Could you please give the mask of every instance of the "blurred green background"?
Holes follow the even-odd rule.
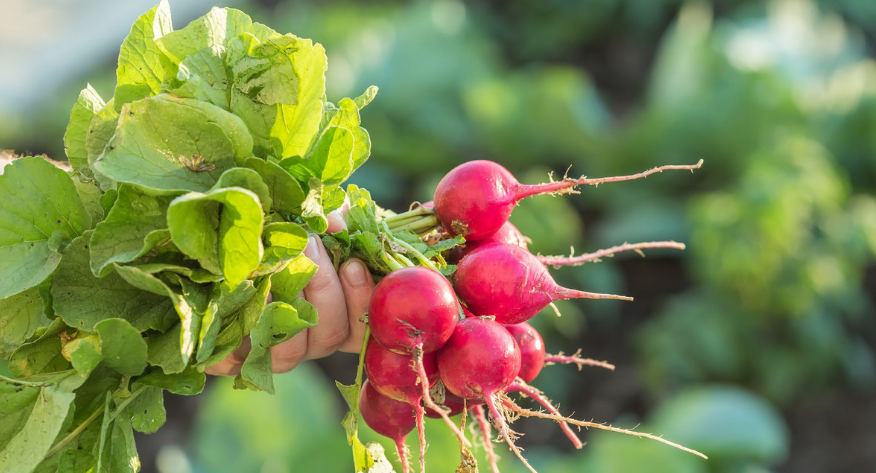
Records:
[[[360,1],[232,1],[231,5],[273,28],[323,42],[329,55],[328,99],[357,95],[371,84],[381,87],[377,99],[361,114],[374,142],[372,160],[353,177],[384,206],[403,211],[412,200],[426,201],[443,173],[467,159],[492,159],[508,167],[525,183],[543,182],[552,173],[595,177],[635,173],[657,165],[706,162],[700,171],[664,173],[642,180],[581,189],[581,195],[529,198],[517,208],[511,220],[534,241],[530,249],[543,254],[586,252],[626,242],[671,239],[688,243],[687,251],[655,250],[552,271],[560,284],[596,292],[612,292],[635,296],[636,302],[589,301],[558,304],[562,318],[548,312],[533,320],[551,352],[583,350],[585,356],[616,363],[617,371],[548,366],[534,383],[575,416],[656,433],[709,454],[708,462],[657,443],[611,433],[584,431],[587,446],[576,452],[553,422],[530,419],[517,422],[526,456],[540,472],[876,472],[876,160],[876,2],[865,0],[682,1],[678,0]],[[340,422],[345,407],[331,380],[352,381],[356,356],[336,355],[278,377],[277,396],[231,390],[230,380],[214,379],[201,397],[168,399],[168,424],[156,434],[138,437],[145,472],[250,472],[349,471],[352,464]],[[88,81],[105,96],[112,95],[116,51],[131,21],[154,2],[58,1],[35,5],[13,0],[1,8],[10,26],[0,37],[3,84],[0,94],[0,148],[63,158],[63,132],[77,93]],[[440,424],[428,424],[430,471],[453,471],[458,463],[455,443]],[[208,10],[210,2],[171,2],[177,28]],[[502,472],[525,471],[501,444]],[[51,27],[28,29],[14,14]],[[94,26],[114,22],[124,27],[114,32]]]

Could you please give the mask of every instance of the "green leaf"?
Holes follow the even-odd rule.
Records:
[[[359,111],[364,105],[360,106],[358,102],[372,92],[366,101],[370,102],[378,89],[373,86],[367,90],[365,94],[354,101],[348,98],[341,99],[339,106],[326,126],[338,126],[348,129],[352,134],[355,141],[352,152],[352,166],[351,173],[365,162],[370,155],[371,149],[370,137],[367,131],[361,127],[361,121]]]
[[[330,126],[322,133],[316,146],[308,157],[299,164],[311,175],[319,179],[324,186],[337,185],[345,181],[353,171],[353,150],[355,143],[354,135],[349,129],[336,126]]]
[[[117,415],[111,408],[113,401],[111,395],[107,393],[105,408],[101,430],[95,473],[135,473],[139,471],[140,464],[136,449],[130,418],[125,415]]]
[[[62,349],[61,334],[72,335],[61,319],[56,319],[52,324],[40,332],[34,341],[22,344],[11,356],[8,367],[11,374],[18,378],[28,378],[37,375],[61,372],[69,369],[72,365],[62,356]]]
[[[163,192],[207,191],[212,188],[222,173],[235,166],[236,159],[241,162],[252,155],[252,138],[240,118],[214,105],[194,99],[184,98],[165,94],[123,105],[118,126],[104,153],[94,162],[94,168],[115,181],[132,183],[147,189]]]
[[[202,50],[187,57],[180,64],[176,79],[183,84],[169,92],[181,97],[196,99],[207,102],[227,110],[230,109],[229,92],[229,80],[225,64],[226,49],[219,44]]]
[[[294,259],[282,270],[271,276],[271,292],[275,300],[292,304],[310,280],[317,272],[318,266],[309,259],[305,255],[301,254]]]
[[[166,411],[164,406],[163,389],[155,387],[149,387],[144,390],[126,407],[126,411],[120,415],[130,417],[132,426],[137,431],[148,434],[156,432],[166,421]]]
[[[205,15],[191,22],[183,29],[168,33],[154,41],[164,53],[176,63],[183,63],[185,59],[206,49],[218,46],[225,46],[230,40],[247,31],[252,27],[252,21],[248,15],[236,9],[214,7]]]
[[[271,155],[280,158],[306,154],[319,130],[319,125],[324,103],[326,59],[325,52],[321,45],[290,35],[267,34],[261,41],[251,34],[244,34],[232,40],[228,45],[227,64],[232,72],[231,111],[243,119],[253,136],[257,156],[264,158]]]
[[[112,98],[103,108],[96,113],[92,119],[85,141],[85,145],[89,167],[102,190],[109,191],[114,188],[115,184],[113,181],[95,169],[93,165],[103,153],[109,141],[114,134],[119,120],[119,115],[114,106],[114,101]]]
[[[328,223],[322,203],[324,187],[318,178],[313,177],[308,180],[309,189],[306,197],[302,205],[302,210],[301,217],[312,230],[317,233],[322,233],[326,231],[328,227]]]
[[[252,169],[235,167],[222,174],[212,190],[233,187],[240,187],[251,191],[257,196],[262,208],[266,211],[272,207],[272,202],[270,189],[261,177],[259,173]]]
[[[249,298],[239,306],[224,302],[221,298],[219,303],[222,326],[216,338],[214,347],[209,357],[201,362],[201,366],[210,366],[221,361],[229,354],[240,346],[244,335],[248,335],[255,326],[265,306],[266,298],[269,292],[270,278],[261,278],[255,286],[249,285],[245,291],[235,291],[232,295],[240,293],[250,294]]]
[[[158,366],[166,373],[170,374],[179,373],[185,370],[188,363],[188,357],[183,351],[187,347],[182,328],[183,323],[176,323],[163,333],[155,331],[146,332],[145,340],[147,344],[147,360],[150,365]]]
[[[112,318],[101,321],[94,326],[100,337],[100,345],[104,363],[109,367],[124,375],[133,376],[141,374],[147,365],[147,346],[139,331],[126,320],[117,318]]]
[[[704,453],[711,458],[730,460],[750,460],[774,464],[779,463],[787,457],[790,442],[788,429],[779,412],[763,399],[736,387],[716,386],[693,388],[683,392],[658,408],[652,415],[652,427],[667,438]]]
[[[205,269],[224,275],[229,285],[236,286],[248,277],[249,273],[257,268],[262,258],[263,250],[261,235],[264,220],[257,196],[251,192],[241,188],[216,189],[205,194],[189,193],[174,200],[168,209],[167,220],[171,235],[177,247],[189,256],[198,260]]]
[[[99,336],[94,334],[79,337],[69,342],[63,346],[62,354],[65,358],[69,359],[76,371],[87,376],[92,372],[103,359],[101,351],[101,342]]]
[[[80,93],[77,101],[72,108],[69,121],[64,138],[64,143],[70,164],[75,169],[88,165],[88,152],[86,148],[86,140],[88,132],[95,114],[107,105],[89,83]]]
[[[10,380],[0,379],[0,416],[3,420],[0,424],[0,429],[4,435],[0,436],[0,443],[6,442],[0,453],[0,471],[7,473],[30,473],[43,459],[48,452],[62,428],[75,396],[72,392],[66,391],[59,385],[50,385],[39,387],[25,386]],[[21,411],[26,413],[26,420],[22,421]],[[32,408],[27,407],[32,404]]]
[[[265,306],[256,326],[250,333],[252,347],[243,364],[235,383],[236,387],[245,386],[274,394],[273,382],[272,361],[270,353],[270,348],[289,339],[306,328],[315,326],[317,322],[316,311],[310,304],[302,299],[297,299],[294,306],[283,302],[274,302]]]
[[[78,236],[90,226],[90,217],[81,202],[73,182],[67,174],[41,157],[20,158],[7,165],[0,179],[0,227],[0,275],[0,298],[5,298],[37,285],[48,277],[58,267],[60,255],[50,249],[49,242],[53,235],[65,235],[68,239]]]
[[[138,18],[133,25],[129,34],[121,45],[116,73],[117,83],[114,94],[115,110],[122,111],[122,105],[160,93],[162,82],[173,76],[175,67],[168,57],[159,49],[154,40],[172,32],[172,27],[169,7],[166,0],[162,0],[160,4]]]
[[[105,213],[103,208],[100,202],[104,194],[103,190],[99,186],[97,182],[92,180],[81,180],[85,178],[81,175],[73,174],[73,181],[78,194],[83,206],[90,217],[90,225],[85,229],[93,229],[97,224],[103,220]]]
[[[26,340],[33,335],[38,327],[46,326],[51,322],[45,315],[43,309],[43,303],[40,297],[38,286],[0,300],[0,359],[8,359],[14,350]]]
[[[285,222],[279,222],[266,225],[263,232],[264,241],[266,245],[264,261],[279,260],[290,260],[298,256],[302,253],[308,242],[308,232],[298,224]]]
[[[90,267],[95,276],[104,277],[112,271],[111,263],[128,263],[142,256],[153,248],[169,239],[169,233],[160,230],[167,229],[166,214],[171,198],[167,197],[149,195],[136,187],[128,184],[122,184],[118,189],[118,193],[115,203],[106,218],[96,226],[89,243],[90,255]]]
[[[137,378],[135,382],[145,385],[166,390],[174,394],[185,395],[195,395],[201,393],[205,387],[206,379],[206,375],[201,371],[194,367],[187,367],[181,372],[169,374],[164,373],[161,369],[153,368],[149,370],[142,376]]]
[[[374,98],[378,91],[378,87],[373,85],[367,88],[365,92],[354,100],[354,102],[358,109],[361,109],[368,105]]]
[[[116,273],[112,273],[103,278],[94,277],[90,269],[87,242],[91,236],[90,231],[72,241],[64,251],[62,261],[55,275],[52,290],[55,311],[69,326],[90,331],[100,321],[111,317],[124,318],[140,331],[148,329],[165,330],[177,319],[172,302],[167,297],[145,291],[130,284]],[[83,286],[89,289],[83,291]]]
[[[306,195],[299,182],[284,169],[275,163],[257,158],[246,159],[245,165],[259,173],[269,189],[272,202],[271,209],[288,218],[293,215],[299,215]]]

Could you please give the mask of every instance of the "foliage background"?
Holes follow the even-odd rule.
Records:
[[[462,3],[456,0],[374,1],[266,1],[232,3],[267,25],[324,43],[329,55],[328,92],[330,101],[377,84],[382,91],[362,115],[374,143],[371,161],[352,178],[385,206],[399,211],[415,200],[426,201],[443,173],[465,160],[484,158],[502,162],[525,182],[541,182],[551,172],[602,176],[634,173],[659,164],[706,162],[700,172],[659,174],[645,180],[584,189],[577,196],[531,198],[520,205],[511,220],[533,240],[532,250],[546,254],[590,251],[625,242],[668,238],[689,243],[687,252],[649,251],[647,258],[625,255],[552,273],[566,286],[635,296],[636,302],[590,301],[559,304],[563,318],[547,313],[533,319],[551,351],[583,349],[585,355],[617,364],[615,372],[548,366],[536,382],[566,413],[657,433],[711,455],[707,462],[650,442],[590,431],[583,451],[573,451],[552,423],[533,420],[517,423],[527,455],[541,472],[855,472],[876,470],[876,316],[876,132],[875,3],[867,0],[800,0],[684,2],[679,0],[565,0]],[[168,424],[155,435],[138,438],[145,471],[242,472],[346,471],[350,463],[340,423],[343,405],[330,380],[351,381],[356,357],[336,355],[278,377],[277,396],[233,391],[228,380],[214,380],[204,396],[168,399]],[[87,80],[102,94],[114,87],[114,49],[105,49],[58,67],[5,55],[3,74],[33,77],[0,93],[0,148],[63,157],[63,130],[77,94]],[[431,425],[428,460],[434,472],[455,468],[454,443],[439,425]],[[2,50],[40,46],[39,35],[4,35]],[[5,8],[29,9],[37,18],[60,19],[12,1]],[[71,15],[86,36],[94,19]],[[523,471],[506,452],[502,472]],[[176,14],[178,27],[207,10]],[[53,12],[76,8],[59,0]],[[102,41],[119,45],[126,28],[119,35]],[[79,12],[102,5],[81,1]],[[49,81],[40,71],[56,71]]]

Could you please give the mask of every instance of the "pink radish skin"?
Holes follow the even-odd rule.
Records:
[[[509,325],[524,322],[528,320],[555,300],[577,298],[633,300],[632,298],[614,295],[585,292],[561,287],[552,278],[543,264],[527,250],[518,246],[498,243],[493,243],[474,250],[459,262],[458,268],[453,277],[456,293],[472,313],[479,315],[494,315],[499,323]]]
[[[415,428],[415,419],[413,409],[410,404],[394,400],[382,395],[367,380],[363,383],[359,403],[359,407],[362,417],[366,424],[379,434],[391,439],[395,443],[404,473],[410,472],[410,467],[407,456],[407,449],[404,442],[405,436]]]
[[[425,434],[424,409],[421,403],[423,396],[423,389],[418,385],[420,381],[418,368],[416,364],[418,360],[410,355],[402,355],[394,353],[384,348],[372,337],[367,344],[364,361],[364,368],[371,386],[383,395],[394,400],[408,403],[413,407],[415,414],[415,420],[419,438],[421,470],[425,470],[425,449],[426,443]],[[423,356],[420,361],[427,378],[430,389],[437,381],[437,367],[434,352]]]
[[[369,302],[369,325],[375,339],[385,348],[398,354],[409,354],[415,352],[414,339],[421,340],[423,353],[430,353],[438,349],[452,335],[458,316],[457,301],[452,286],[440,273],[424,267],[414,266],[392,271],[377,284]]]
[[[505,420],[504,414],[498,410],[502,407],[499,395],[513,382],[520,368],[520,357],[519,348],[513,336],[500,324],[486,317],[470,317],[459,322],[452,336],[437,354],[439,374],[447,389],[454,394],[464,399],[480,399],[484,400],[500,434],[506,442],[508,446],[529,470],[535,472],[513,442],[512,433]]]
[[[468,241],[461,247],[454,248],[449,259],[454,263],[459,261],[466,255],[476,249],[491,243],[504,243],[519,246],[523,248],[527,248],[529,241],[514,225],[509,222],[505,222],[499,230],[493,234],[481,240]]]
[[[409,403],[417,407],[422,397],[418,374],[413,365],[414,361],[410,355],[401,355],[387,350],[371,338],[367,344],[364,361],[364,368],[367,376],[371,383],[381,394],[395,400]],[[438,377],[436,360],[434,352],[423,356],[423,366],[428,378],[430,389],[437,381]]]
[[[670,169],[696,169],[702,165],[702,161],[693,166],[662,166],[634,175],[592,179],[565,179],[561,181],[534,185],[523,185],[506,169],[493,161],[477,160],[461,164],[447,173],[437,186],[434,196],[434,204],[437,218],[449,233],[456,235],[461,235],[470,241],[486,238],[497,231],[508,219],[517,203],[523,198],[537,194],[574,192],[574,188],[581,185],[597,185],[601,183],[631,180],[645,177],[651,174]]]
[[[520,368],[520,352],[514,337],[499,323],[485,318],[471,317],[459,322],[452,336],[437,354],[439,375],[448,390],[463,399],[486,399],[491,395],[502,391],[515,379]]]
[[[525,383],[529,383],[537,377],[544,365],[546,353],[544,343],[542,338],[535,328],[525,322],[520,324],[506,325],[505,327],[512,335],[518,343],[521,355],[521,367],[518,375]]]

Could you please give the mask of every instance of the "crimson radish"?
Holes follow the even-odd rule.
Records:
[[[371,297],[369,305],[369,325],[373,336],[380,344],[389,350],[401,354],[414,352],[416,339],[418,340],[424,353],[429,353],[438,349],[452,335],[458,316],[458,304],[452,286],[440,273],[424,267],[413,266],[392,271],[378,283]]]
[[[415,413],[420,449],[420,461],[424,471],[426,438],[425,440],[424,411],[421,402],[424,393],[418,384],[420,382],[419,373],[415,367],[415,360],[409,355],[402,355],[394,353],[384,348],[372,337],[367,344],[364,360],[364,369],[372,386],[383,395],[397,401],[405,402],[412,405]],[[422,364],[427,376],[429,387],[433,386],[438,380],[436,360],[433,353],[422,356]]]
[[[597,185],[601,183],[631,180],[645,177],[651,174],[670,169],[695,169],[701,167],[702,161],[693,166],[661,166],[635,175],[590,179],[584,177],[577,179],[568,178],[561,181],[532,185],[521,184],[506,168],[492,161],[478,160],[461,164],[447,173],[437,186],[434,196],[434,207],[438,219],[448,232],[455,235],[461,235],[470,241],[486,238],[497,231],[507,220],[516,204],[522,199],[529,196],[548,193],[558,194],[574,192],[574,188],[581,185]]]
[[[450,261],[457,262],[470,252],[489,243],[503,243],[515,245],[526,248],[530,241],[510,222],[505,222],[500,229],[491,235],[481,240],[466,241],[465,245],[453,249],[450,257]]]
[[[360,412],[365,423],[377,433],[390,439],[394,442],[405,473],[410,471],[407,448],[404,442],[405,436],[415,427],[415,419],[413,409],[409,403],[394,400],[380,394],[369,381],[365,380],[362,385],[359,403]]]
[[[520,352],[514,337],[500,324],[488,317],[469,317],[459,322],[450,338],[437,354],[439,375],[448,390],[463,399],[480,399],[484,400],[499,431],[509,447],[530,470],[534,471],[522,455],[512,440],[512,433],[505,420],[504,410],[500,411],[499,397],[514,380],[520,368]]]
[[[471,312],[477,315],[493,315],[499,323],[508,325],[523,322],[529,319],[555,300],[577,298],[633,300],[632,298],[623,296],[585,292],[561,287],[552,278],[543,264],[527,250],[518,246],[498,243],[493,243],[474,250],[459,262],[458,268],[453,277],[455,291]]]
[[[524,322],[518,324],[506,325],[505,327],[517,342],[520,350],[521,358],[521,366],[518,375],[524,382],[529,383],[538,375],[544,365],[545,359],[545,348],[543,340],[539,333],[532,326]]]

